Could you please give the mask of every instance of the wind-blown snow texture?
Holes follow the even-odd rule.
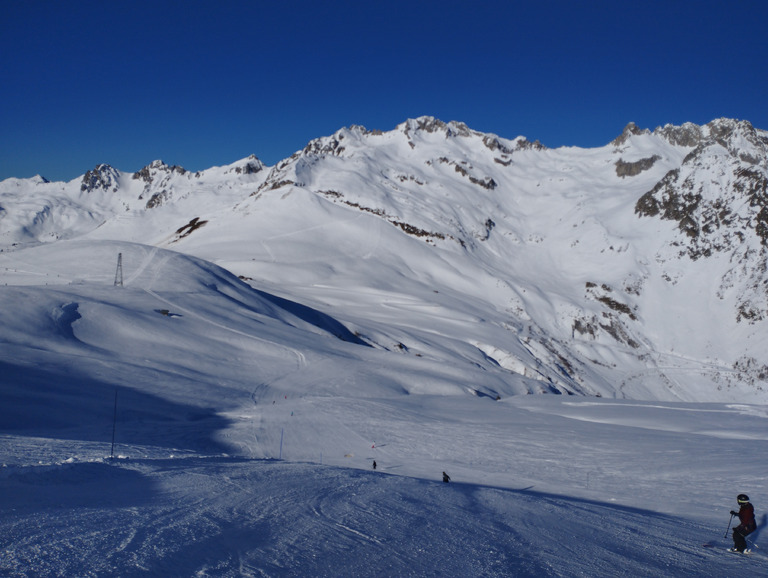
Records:
[[[764,512],[766,479],[760,459],[766,442],[768,178],[768,133],[733,119],[647,131],[630,124],[615,141],[599,149],[549,149],[520,137],[509,140],[424,116],[383,133],[352,126],[315,142],[271,168],[254,157],[193,174],[157,161],[132,175],[102,164],[71,183],[10,179],[0,182],[0,342],[1,573],[12,575],[271,575],[695,576],[750,572],[765,559],[727,556],[723,534],[736,493],[747,492]],[[444,469],[455,481],[439,482]]]

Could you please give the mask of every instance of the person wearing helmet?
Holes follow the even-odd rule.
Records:
[[[740,521],[739,525],[733,529],[733,535],[734,547],[729,550],[742,553],[746,550],[747,545],[745,537],[756,530],[756,523],[753,504],[752,506],[747,495],[743,494],[738,494],[737,501],[740,506],[739,512],[733,511],[730,512],[732,516],[738,516]]]

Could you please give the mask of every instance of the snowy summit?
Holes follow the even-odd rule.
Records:
[[[748,538],[759,547],[768,497],[759,458],[768,435],[768,132],[731,118],[648,130],[631,124],[602,148],[548,148],[541,143],[474,131],[465,124],[421,116],[385,132],[353,126],[317,140],[271,167],[254,156],[195,173],[157,160],[132,174],[102,163],[71,182],[13,178],[0,182],[0,342],[0,472],[4,575],[417,576],[692,576],[737,574],[760,558],[727,555],[723,532],[737,494],[748,492],[758,513],[758,530]]]

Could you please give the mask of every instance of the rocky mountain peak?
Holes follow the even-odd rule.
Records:
[[[618,146],[622,145],[633,135],[639,135],[650,134],[650,131],[647,129],[641,129],[633,122],[629,122],[624,128],[621,134],[612,141],[612,145]]]
[[[323,137],[311,140],[301,152],[305,155],[313,155],[322,156],[326,155],[339,156],[346,150],[345,140],[349,134],[357,132],[355,126],[351,129],[341,129],[329,137]]]
[[[701,126],[689,122],[679,126],[668,124],[663,127],[658,127],[654,130],[654,134],[664,139],[672,145],[686,147],[695,147],[700,143],[703,137],[703,132]]]
[[[175,165],[168,165],[161,160],[156,160],[135,173],[132,179],[145,181],[144,187],[139,199],[150,197],[146,204],[147,209],[155,208],[163,204],[171,195],[168,189],[170,181],[177,175],[182,176],[187,175],[187,171],[182,167]]]
[[[236,164],[232,170],[235,174],[250,175],[256,174],[264,170],[265,166],[262,161],[253,154]]]
[[[728,140],[737,134],[748,135],[754,138],[755,130],[750,122],[727,118],[719,118],[707,123],[704,128],[708,136],[715,140]]]
[[[751,164],[757,164],[760,158],[765,156],[768,151],[768,132],[755,129],[748,121],[725,118],[720,118],[701,126],[689,122],[679,126],[668,124],[663,127],[658,127],[654,130],[653,134],[662,138],[674,146],[679,146],[703,149],[714,145],[718,145],[727,150],[732,155]],[[699,154],[694,152],[692,158]]]
[[[168,166],[163,160],[155,160],[132,175],[134,180],[142,180],[149,183],[160,173],[170,174],[171,173],[176,173],[182,175],[186,174],[187,171],[182,167],[175,165]]]
[[[446,137],[466,137],[481,134],[470,129],[465,123],[456,121],[451,121],[447,123],[439,119],[429,116],[424,116],[414,119],[410,119],[396,128],[401,131],[407,136],[409,136],[414,133],[422,132],[430,134],[440,132],[444,132]]]
[[[689,123],[681,127],[668,126],[654,131],[675,145],[694,146],[680,166],[671,170],[648,192],[637,201],[635,211],[639,216],[658,217],[676,222],[683,236],[674,243],[693,260],[718,252],[747,250],[750,239],[756,239],[765,251],[768,242],[768,147],[764,136],[749,123],[728,119],[719,119],[701,127]]]
[[[750,122],[731,119],[721,118],[708,123],[705,127],[710,141],[718,144],[729,151],[733,155],[750,164],[758,164],[762,161],[765,166],[765,158],[768,151],[768,132],[756,130]]]
[[[99,164],[93,169],[85,173],[82,180],[80,188],[81,192],[93,192],[99,190],[117,192],[119,185],[118,181],[119,175],[117,170],[107,164]]]

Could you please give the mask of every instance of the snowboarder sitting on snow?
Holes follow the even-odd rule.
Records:
[[[446,483],[450,482],[450,477],[447,473],[443,471],[442,473],[443,477],[443,482]]]
[[[744,494],[739,494],[737,498],[740,508],[738,512],[734,511],[730,512],[732,516],[738,516],[740,521],[739,525],[733,529],[733,536],[734,546],[730,551],[744,553],[747,546],[745,537],[756,530],[756,523],[753,505],[749,501],[749,497]]]

